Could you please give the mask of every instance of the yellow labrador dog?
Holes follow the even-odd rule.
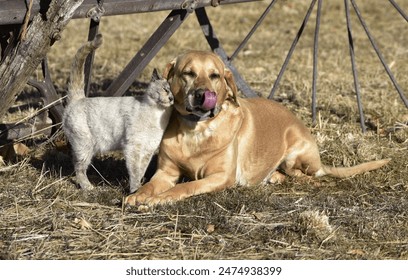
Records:
[[[133,206],[138,203],[152,205],[172,202],[196,195],[221,190],[236,185],[252,185],[281,181],[285,175],[296,176],[302,174],[317,176],[329,175],[336,177],[347,177],[379,168],[389,162],[388,159],[368,162],[353,167],[339,168],[322,165],[316,142],[305,125],[283,106],[273,101],[261,98],[237,98],[237,89],[232,74],[215,54],[209,52],[191,51],[177,58],[167,66],[165,72],[175,98],[173,115],[162,139],[158,161],[158,169],[150,181],[144,185],[135,193],[128,196],[124,202]],[[179,183],[179,179],[185,174],[193,181]]]

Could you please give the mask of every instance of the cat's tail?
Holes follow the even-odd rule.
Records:
[[[102,45],[102,34],[97,34],[94,40],[86,42],[84,45],[79,48],[72,63],[69,82],[68,85],[68,91],[67,98],[69,103],[75,100],[79,100],[80,99],[85,98],[84,85],[84,66],[87,55]]]

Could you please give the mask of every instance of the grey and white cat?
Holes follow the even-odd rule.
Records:
[[[159,145],[170,117],[174,100],[167,80],[160,77],[156,70],[153,72],[152,79],[145,94],[139,97],[102,97],[86,98],[84,92],[84,78],[83,74],[84,64],[87,55],[102,44],[102,36],[98,35],[94,40],[86,43],[78,50],[72,65],[68,90],[68,104],[63,115],[63,128],[72,148],[72,153],[77,182],[82,189],[93,189],[92,185],[88,179],[86,172],[95,154],[116,150],[123,150],[130,181],[130,193],[135,192],[138,188],[151,158]]]

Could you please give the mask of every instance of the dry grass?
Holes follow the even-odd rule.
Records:
[[[408,113],[396,93],[353,16],[357,61],[369,131],[364,136],[360,131],[349,62],[343,1],[324,1],[321,32],[318,89],[319,120],[315,126],[311,126],[310,102],[314,16],[312,16],[275,97],[284,103],[311,127],[320,147],[322,159],[327,164],[350,165],[369,160],[392,157],[391,163],[380,170],[348,179],[288,180],[281,185],[239,187],[216,193],[195,197],[178,203],[141,212],[134,208],[122,208],[122,198],[127,189],[127,176],[124,161],[119,155],[109,155],[96,159],[93,164],[103,178],[93,169],[89,170],[89,179],[99,187],[91,193],[78,190],[72,180],[73,169],[68,151],[60,144],[61,132],[51,138],[25,141],[32,151],[29,156],[19,157],[0,166],[0,258],[7,259],[408,259],[408,160]],[[234,63],[251,86],[264,95],[268,94],[307,8],[303,1],[280,1]],[[94,88],[104,87],[116,76],[168,13],[167,12],[103,18],[100,30],[106,40],[95,59]],[[408,37],[406,23],[387,2],[379,1],[358,1],[359,6],[402,88],[408,90],[408,51]],[[232,52],[268,4],[261,2],[207,9],[218,36],[228,53]],[[71,59],[79,45],[86,39],[87,21],[75,19],[63,33],[63,40],[54,46],[49,59],[53,78],[59,91],[64,93]],[[162,70],[164,65],[180,52],[189,49],[208,49],[193,14],[146,68],[138,81],[147,81],[154,66]],[[406,12],[408,7],[404,1],[399,1]],[[9,114],[5,119],[16,117]]]

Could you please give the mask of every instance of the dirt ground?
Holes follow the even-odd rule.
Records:
[[[311,91],[315,11],[311,17],[275,96],[308,125],[316,137],[324,164],[348,166],[375,159],[392,158],[391,162],[382,169],[346,179],[327,178],[304,180],[291,178],[281,184],[264,186],[238,187],[215,193],[202,195],[170,205],[157,207],[144,213],[133,207],[122,207],[122,199],[129,187],[124,159],[118,153],[96,157],[88,175],[97,188],[91,192],[79,191],[74,182],[70,153],[62,143],[63,134],[59,131],[50,138],[17,140],[31,148],[28,154],[0,164],[0,259],[408,259],[408,112],[385,72],[352,10],[352,26],[364,113],[366,117],[367,133],[361,133],[351,70],[343,0],[323,1],[319,48],[317,95],[318,99],[318,119],[314,125],[311,120]],[[307,10],[309,1],[278,1],[248,44],[234,60],[234,64],[251,87],[262,96],[268,95]],[[167,15],[163,12],[102,18],[100,31],[104,36],[104,45],[96,52],[92,91],[104,89],[118,74]],[[356,1],[364,18],[401,88],[408,92],[408,24],[387,1]],[[231,55],[269,3],[263,1],[206,9],[226,52]],[[141,91],[148,80],[154,67],[161,69],[180,52],[190,49],[209,49],[193,13],[152,61],[130,89],[130,93]],[[85,20],[72,20],[62,34],[63,38],[50,50],[49,61],[53,80],[59,93],[64,94],[71,61],[77,48],[86,40],[89,22]],[[1,122],[16,121],[36,110],[19,110],[14,108]],[[37,94],[28,87],[26,93],[17,100],[21,103],[31,101]],[[408,1],[398,1],[403,11],[408,12]]]

